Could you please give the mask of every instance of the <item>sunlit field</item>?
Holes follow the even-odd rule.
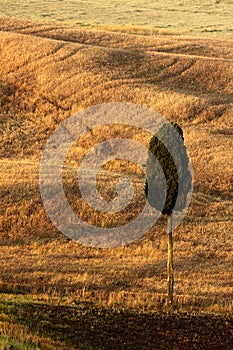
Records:
[[[121,25],[116,31],[101,19],[117,2],[109,0],[109,6],[92,12],[92,17],[78,21],[65,11],[66,2],[60,1],[64,22],[70,22],[69,26],[37,21],[44,14],[50,14],[52,20],[60,20],[54,1],[36,2],[19,2],[13,6],[9,0],[0,5],[5,14],[26,17],[22,4],[27,4],[27,11],[34,3],[33,21],[5,18],[0,19],[1,41],[0,92],[1,107],[0,210],[0,349],[201,349],[232,349],[232,290],[233,176],[232,172],[233,124],[233,45],[229,38],[200,38],[150,29],[121,26],[127,23],[110,21]],[[178,122],[183,129],[185,142],[192,161],[194,173],[194,189],[191,204],[183,221],[174,231],[174,253],[175,285],[174,306],[171,311],[166,304],[167,273],[166,269],[167,247],[166,223],[163,217],[141,238],[123,247],[103,249],[84,246],[65,237],[51,222],[44,209],[39,189],[39,166],[43,150],[49,137],[65,118],[90,106],[107,102],[131,102],[153,109],[169,120]],[[110,201],[114,197],[116,181],[122,173],[135,182],[136,195],[129,210],[116,217],[112,217],[91,211],[81,197],[76,176],[77,166],[92,145],[115,135],[120,130],[105,127],[88,132],[74,144],[67,156],[63,171],[64,189],[72,209],[92,225],[112,226],[116,220],[123,223],[139,212],[144,202],[144,176],[138,168],[126,162],[108,162],[99,176],[99,192]],[[180,21],[176,29],[194,33],[211,29],[220,30],[209,22],[201,29],[200,15],[199,27],[191,29]],[[148,15],[146,23],[140,22],[141,12],[135,10],[135,23],[131,20],[130,24],[151,25],[152,13],[144,6],[134,5]],[[211,5],[212,11],[221,14],[232,2],[222,1]],[[147,144],[149,140],[146,134],[135,134],[134,130],[128,129],[128,137]],[[195,5],[208,11],[204,2],[189,3],[193,21],[195,17]],[[70,27],[76,23],[103,26],[99,29]],[[94,6],[95,2],[67,2],[73,6],[85,4],[87,13],[91,13],[87,4]],[[121,2],[114,14],[117,18],[127,4]],[[219,26],[225,35],[230,28]],[[160,5],[158,1],[153,3],[154,9]],[[171,28],[161,24],[159,28]],[[175,8],[170,1],[169,9]]]
[[[11,16],[26,19],[51,21],[81,26],[103,26],[120,27],[121,31],[125,26],[135,26],[134,30],[138,30],[138,26],[145,28],[152,28],[174,32],[187,32],[190,34],[201,34],[215,36],[232,36],[233,28],[232,22],[233,4],[231,0],[178,1],[168,0],[164,1],[160,0],[152,0],[142,1],[132,0],[128,1],[118,0],[100,0],[96,1],[82,0],[74,0],[30,1],[20,0],[16,2],[12,0],[1,1],[0,8],[0,15],[5,16]]]

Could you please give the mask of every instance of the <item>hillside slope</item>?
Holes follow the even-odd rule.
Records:
[[[221,170],[229,154],[223,152],[221,145],[225,144],[226,152],[232,132],[233,58],[232,42],[164,36],[147,37],[118,33],[88,30],[74,30],[64,27],[58,27],[30,22],[1,19],[2,55],[1,71],[3,104],[1,110],[9,116],[4,121],[5,130],[12,130],[3,135],[4,157],[38,157],[48,136],[61,120],[85,107],[95,104],[116,101],[138,103],[149,107],[164,115],[167,119],[179,121],[185,129],[189,128],[186,142],[207,142],[205,149],[211,148],[211,157],[221,174],[221,182],[225,190],[230,190],[229,183],[230,174]],[[190,135],[203,133],[201,139]],[[204,158],[205,166],[210,162]],[[200,174],[195,171],[198,179]]]
[[[164,264],[166,257],[166,237],[161,226],[152,230],[140,244],[136,243],[114,257],[117,266],[119,257],[125,254],[126,265],[119,264],[115,270],[108,267],[107,261],[113,261],[113,252],[92,253],[101,261],[97,274],[93,260],[87,280],[83,277],[86,271],[80,266],[77,274],[77,255],[91,255],[88,249],[73,245],[67,242],[65,238],[60,236],[45,214],[40,197],[38,183],[38,171],[41,154],[48,138],[62,120],[86,107],[96,104],[118,101],[136,103],[149,107],[162,114],[169,120],[178,122],[184,130],[186,143],[193,163],[195,180],[193,201],[186,219],[176,231],[177,283],[177,295],[208,296],[222,298],[221,307],[228,309],[231,292],[231,279],[233,212],[232,196],[233,182],[232,168],[233,126],[233,48],[231,41],[203,39],[167,35],[147,36],[70,28],[9,19],[0,19],[1,40],[0,91],[1,103],[1,198],[2,204],[1,221],[2,243],[1,256],[3,260],[1,281],[4,289],[23,284],[28,291],[34,284],[39,291],[42,279],[45,289],[52,285],[56,289],[82,289],[84,281],[86,286],[95,290],[117,291],[119,285],[127,291],[159,293],[165,289]],[[124,267],[128,264],[134,270],[139,263],[134,278],[130,277],[130,270]],[[63,266],[66,275],[57,272],[56,260]],[[156,260],[157,274],[151,266]],[[35,242],[34,248],[23,245]],[[41,253],[44,260],[40,262]],[[106,275],[108,281],[105,289]],[[56,246],[56,254],[52,253]]]

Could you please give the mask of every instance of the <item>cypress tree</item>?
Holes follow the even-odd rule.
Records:
[[[173,260],[172,215],[174,210],[179,212],[186,208],[187,196],[191,188],[192,182],[191,174],[188,167],[189,161],[184,142],[183,132],[180,126],[176,123],[165,123],[150,140],[148,150],[148,158],[146,172],[147,182],[146,180],[145,192],[151,206],[162,212],[162,214],[167,216],[168,251],[168,260],[167,264],[168,274],[168,285],[167,289],[168,297],[168,303],[172,305],[173,301],[174,278],[173,265]],[[161,167],[164,175],[164,178],[161,177],[158,167]],[[165,178],[166,186],[166,195],[163,190],[164,179]],[[163,207],[161,211],[161,204],[163,204]]]

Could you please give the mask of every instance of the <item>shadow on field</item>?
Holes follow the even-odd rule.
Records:
[[[26,303],[0,302],[1,315],[6,315],[12,323],[27,326],[32,332],[36,332],[40,336],[49,337],[55,341],[65,343],[69,348],[82,349],[152,349],[231,349],[233,338],[232,334],[233,326],[233,321],[230,316],[210,315],[205,314],[197,315],[186,313],[147,313],[98,308],[89,303],[75,301],[72,306],[42,304],[36,303]]]

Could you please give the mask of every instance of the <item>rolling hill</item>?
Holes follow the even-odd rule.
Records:
[[[17,292],[66,296],[68,304],[71,299],[78,296],[109,307],[116,305],[147,309],[162,309],[166,287],[166,237],[163,220],[138,241],[122,248],[101,250],[85,247],[69,240],[58,232],[52,224],[44,210],[39,191],[39,164],[42,152],[50,135],[65,118],[89,106],[109,102],[131,102],[148,107],[160,113],[169,120],[178,122],[182,127],[194,170],[194,190],[192,202],[185,219],[174,232],[175,246],[175,299],[178,306],[186,310],[198,310],[232,312],[232,279],[233,185],[232,162],[233,134],[233,48],[232,41],[176,35],[145,35],[89,29],[76,29],[64,26],[4,18],[0,18],[1,40],[0,92],[1,104],[1,221],[1,275],[0,286],[1,292],[13,293]],[[71,157],[77,157],[77,149],[82,156],[93,141],[89,135],[75,148]],[[67,173],[67,192],[75,190],[72,171]],[[76,209],[82,205],[76,194],[70,199]],[[97,141],[103,138],[101,132],[94,137]]]

